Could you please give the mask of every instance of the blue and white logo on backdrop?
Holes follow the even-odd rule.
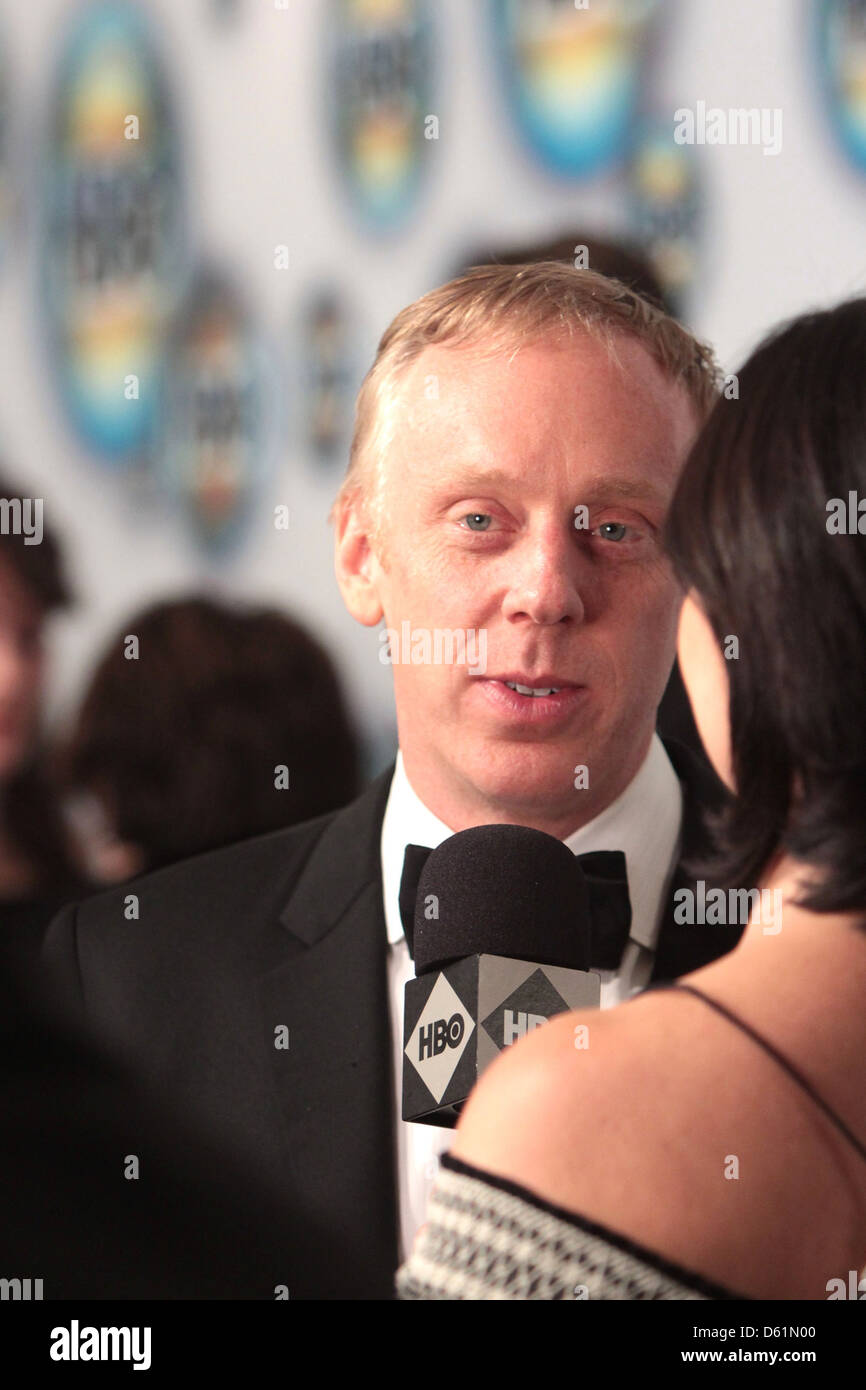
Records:
[[[866,0],[817,0],[815,11],[816,49],[820,84],[832,125],[843,148],[852,161],[861,171],[866,170]]]
[[[185,277],[186,253],[179,179],[176,125],[165,79],[144,13],[122,4],[97,3],[76,16],[62,52],[49,118],[40,267],[43,309],[51,353],[63,400],[75,429],[88,446],[114,464],[131,464],[149,455],[158,409],[158,380],[164,331]]]
[[[434,66],[431,11],[428,0],[330,0],[327,33],[328,52],[325,99],[329,113],[331,136],[343,183],[364,221],[377,228],[394,227],[403,222],[413,207],[431,148],[435,148],[437,114],[431,110]]]
[[[356,328],[346,300],[335,288],[319,286],[305,300],[300,317],[297,370],[295,382],[304,452],[320,467],[346,466],[353,422],[353,411],[359,368],[356,358]]]
[[[159,453],[159,475],[163,490],[177,503],[201,549],[215,557],[222,557],[237,546],[250,518],[265,475],[273,428],[267,355],[236,290],[222,274],[208,268],[198,274],[168,338],[164,362],[162,435]]]
[[[660,0],[593,0],[578,6],[574,0],[490,0],[496,50],[508,100],[517,124],[536,159],[555,173],[574,178],[590,177],[621,161],[627,154],[629,129],[636,109],[643,47]]]
[[[632,232],[650,259],[671,305],[676,312],[681,312],[688,293],[696,277],[702,208],[702,194],[695,148],[676,143],[671,119],[645,120],[637,128],[629,166],[629,196]]]
[[[10,80],[6,57],[5,37],[2,41],[2,54],[0,54],[0,264],[5,258],[9,232],[15,202],[10,171],[9,129],[10,113]]]

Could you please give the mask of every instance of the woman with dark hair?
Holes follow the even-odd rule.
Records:
[[[42,520],[42,499],[26,498],[6,477],[0,477],[0,504],[3,510],[3,524],[0,528],[0,931],[3,945],[19,943],[45,925],[60,905],[90,889],[74,858],[60,812],[53,770],[44,749],[41,734],[41,711],[45,664],[43,641],[47,618],[70,602],[57,541]]]
[[[193,597],[160,603],[130,617],[110,642],[93,675],[64,754],[64,778],[94,878],[114,882],[240,840],[317,816],[350,801],[358,791],[358,744],[336,673],[328,654],[301,625],[283,613]]]
[[[866,543],[857,530],[858,498],[866,498],[866,299],[798,319],[762,343],[739,374],[740,400],[720,400],[688,458],[668,519],[667,546],[687,594],[681,616],[678,655],[700,733],[715,768],[736,794],[716,825],[717,857],[695,868],[695,892],[682,917],[700,932],[704,884],[713,881],[715,912],[749,909],[748,925],[736,949],[702,970],[605,1012],[562,1014],[502,1054],[472,1093],[432,1196],[428,1220],[397,1280],[402,1298],[809,1299],[845,1297],[866,1263],[866,719]]]

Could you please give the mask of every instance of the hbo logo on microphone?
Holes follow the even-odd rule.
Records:
[[[465,1020],[461,1013],[456,1012],[447,1020],[443,1018],[432,1020],[424,1027],[419,1027],[417,1034],[418,1042],[418,1060],[422,1061],[439,1055],[445,1051],[446,1047],[458,1048],[463,1040],[465,1029]]]

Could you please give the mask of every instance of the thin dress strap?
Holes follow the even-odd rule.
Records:
[[[776,1061],[837,1128],[862,1158],[866,1161],[866,1147],[822,1098],[808,1080],[769,1042],[722,1004],[691,985],[675,981],[664,987],[686,992],[703,1001],[747,1035]]]

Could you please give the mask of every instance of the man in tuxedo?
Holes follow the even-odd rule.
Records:
[[[390,325],[360,392],[349,470],[334,508],[337,580],[350,615],[365,625],[384,625],[393,672],[399,736],[398,761],[353,804],[335,814],[173,866],[61,913],[48,933],[47,956],[92,1029],[146,1078],[214,1127],[323,1232],[323,1251],[340,1244],[341,1260],[312,1261],[291,1297],[389,1297],[394,1271],[421,1221],[437,1154],[450,1135],[399,1120],[402,987],[412,971],[401,915],[400,888],[406,844],[436,845],[456,830],[493,822],[527,824],[563,839],[573,851],[621,850],[626,860],[633,919],[618,960],[600,963],[603,1007],[708,961],[735,946],[740,928],[678,926],[672,895],[683,879],[680,861],[700,848],[701,811],[723,794],[708,768],[655,735],[655,714],[672,665],[680,594],[660,547],[660,532],[685,454],[718,389],[711,355],[681,327],[616,283],[560,263],[481,267],[409,305]],[[445,660],[436,633],[467,634]]]

